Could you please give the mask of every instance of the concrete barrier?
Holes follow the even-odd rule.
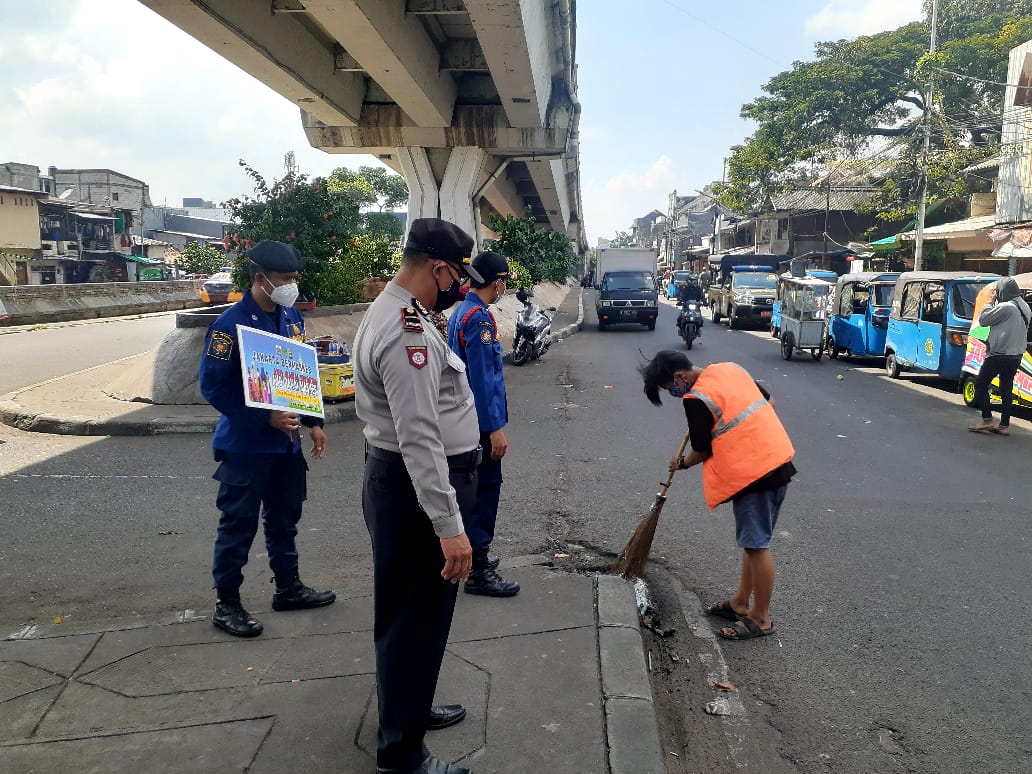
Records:
[[[106,391],[110,396],[123,400],[168,405],[206,404],[199,387],[198,369],[207,329],[227,305],[182,312],[177,315],[176,328],[168,334],[158,347],[143,357],[137,358]],[[303,314],[308,339],[331,334],[351,345],[369,303],[316,308]],[[504,351],[511,350],[516,314],[522,307],[512,291],[499,301],[494,311]],[[542,307],[558,306],[570,291],[571,284],[544,283],[535,287],[535,302]]]
[[[9,316],[0,325],[26,325],[147,313],[200,307],[199,282],[190,280],[171,281],[124,282],[39,285],[0,286],[0,298]]]

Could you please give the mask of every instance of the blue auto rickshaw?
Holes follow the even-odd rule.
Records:
[[[671,274],[665,290],[665,294],[668,299],[675,299],[679,292],[680,288],[684,287],[689,281],[695,278],[692,272],[685,270],[677,270]]]
[[[829,328],[829,356],[835,358],[844,353],[857,357],[884,357],[886,337],[894,292],[899,273],[862,272],[843,275],[837,282],[834,299],[834,306]]]
[[[779,276],[774,303],[772,307],[770,330],[773,337],[780,339],[782,300],[784,281],[794,278],[791,272],[785,272]],[[807,278],[820,279],[833,285],[839,277],[833,270],[809,269],[804,273]]]
[[[1000,278],[998,274],[983,274],[964,272],[921,271],[901,273],[896,283],[885,341],[886,372],[892,378],[898,378],[902,369],[933,374],[945,379],[959,379],[965,358],[966,346],[978,292],[987,284]]]

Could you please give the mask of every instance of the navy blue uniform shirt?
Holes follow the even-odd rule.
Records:
[[[480,431],[489,433],[502,428],[507,424],[507,404],[503,374],[502,348],[498,336],[496,323],[486,305],[472,289],[450,317],[448,327],[448,345],[466,364],[467,376],[474,398],[479,420]]]
[[[287,434],[268,425],[271,411],[245,406],[243,382],[236,328],[238,324],[297,340],[304,341],[304,323],[299,312],[293,308],[278,307],[270,314],[260,308],[248,289],[241,300],[222,313],[208,329],[200,366],[200,385],[203,396],[221,415],[216,426],[213,441],[215,460],[223,460],[223,452],[256,454],[298,452],[300,448]],[[301,415],[301,423],[307,426],[322,426],[322,419]]]

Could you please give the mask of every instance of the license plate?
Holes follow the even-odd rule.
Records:
[[[769,318],[773,315],[771,311],[761,311],[760,314],[761,319]]]
[[[621,316],[626,317],[637,317],[637,311],[632,309],[621,310]]]

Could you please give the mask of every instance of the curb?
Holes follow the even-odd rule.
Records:
[[[659,740],[659,731],[637,613],[637,606],[633,585],[619,576],[597,575],[596,580],[596,607],[598,615],[599,659],[602,683],[605,730],[608,745],[609,771],[613,774],[663,774],[667,770]]]
[[[45,413],[28,412],[13,400],[0,400],[0,422],[23,431],[52,434],[86,436],[149,436],[179,433],[212,433],[219,416],[201,417],[150,417],[146,418],[114,417],[107,419],[92,419],[63,417]],[[326,407],[325,424],[331,424],[353,420],[355,416],[354,403]]]

